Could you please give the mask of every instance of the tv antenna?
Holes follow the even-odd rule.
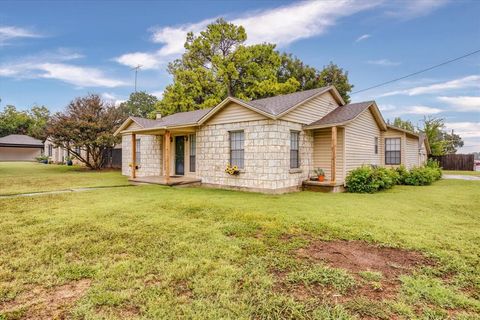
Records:
[[[131,70],[135,70],[135,94],[137,91],[137,78],[138,70],[143,66],[141,65],[137,65],[137,66],[131,69]]]

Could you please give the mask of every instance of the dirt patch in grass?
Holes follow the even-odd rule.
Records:
[[[4,313],[9,319],[9,315],[21,315],[20,319],[65,319],[68,315],[68,311],[76,301],[83,296],[90,286],[92,280],[84,279],[63,285],[49,288],[35,287],[18,295],[14,300],[0,305],[0,312]]]
[[[297,250],[297,256],[315,261],[322,261],[335,268],[342,268],[355,273],[369,270],[379,272],[386,278],[393,278],[405,273],[418,266],[423,265],[431,265],[432,261],[428,259],[420,253],[396,248],[382,247],[371,245],[367,243],[359,241],[318,241],[311,243],[309,247]]]
[[[312,241],[309,246],[296,250],[297,257],[309,266],[305,274],[306,278],[309,271],[319,265],[337,269],[344,270],[355,279],[355,285],[342,292],[319,282],[308,283],[301,281],[294,283],[288,283],[288,272],[278,272],[274,273],[280,284],[278,288],[282,291],[286,291],[298,299],[314,298],[322,300],[328,300],[335,303],[343,303],[359,297],[377,301],[391,299],[396,296],[401,284],[398,276],[411,273],[416,268],[427,265],[434,265],[433,261],[418,252],[372,245],[361,241],[349,241],[338,240],[334,241]],[[320,280],[322,276],[320,272],[319,276]]]

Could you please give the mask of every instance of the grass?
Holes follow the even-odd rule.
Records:
[[[474,319],[480,312],[480,236],[480,198],[478,194],[480,183],[476,181],[443,180],[426,187],[397,186],[388,191],[375,194],[328,194],[305,192],[282,195],[270,195],[197,188],[171,188],[151,185],[125,188],[101,189],[78,193],[47,195],[25,198],[0,199],[0,318],[11,319],[28,315],[28,302],[24,296],[34,288],[44,288],[46,293],[37,296],[37,303],[47,309],[53,292],[61,285],[75,284],[82,279],[90,280],[88,289],[69,305],[63,307],[73,319],[168,318],[213,319],[352,319],[356,317],[441,319],[453,314],[462,319]],[[338,293],[355,289],[353,280],[347,271],[303,262],[294,255],[295,250],[307,246],[312,239],[354,239],[420,251],[434,259],[437,263],[402,277],[400,290],[393,300],[373,301],[361,296],[349,301],[336,303],[329,292]],[[329,290],[301,299],[289,294],[289,290],[278,290],[278,280],[273,269],[286,274],[285,286],[301,283],[326,286]],[[96,175],[104,173],[67,172],[51,172],[52,177],[92,175],[96,184]],[[6,177],[14,181],[9,170],[4,167],[0,171],[0,182]],[[380,274],[361,273],[366,280],[379,280]],[[118,173],[106,172],[114,176],[111,181],[123,181]],[[9,193],[8,186],[2,183],[2,192]],[[52,170],[64,171],[64,167],[51,166]]]
[[[480,177],[480,171],[468,171],[450,170],[443,170],[444,175],[445,174],[454,175],[462,175],[475,176]]]
[[[119,171],[91,171],[79,166],[54,165],[52,164],[48,165],[37,163],[13,162],[0,162],[0,195],[7,195],[48,191],[75,188],[127,185],[127,179],[119,174]]]

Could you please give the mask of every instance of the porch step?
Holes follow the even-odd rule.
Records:
[[[302,183],[303,190],[307,190],[312,191],[329,193],[330,192],[334,193],[341,192],[345,192],[344,182],[337,182],[331,183],[333,182],[327,181],[322,182],[316,181],[307,180]]]

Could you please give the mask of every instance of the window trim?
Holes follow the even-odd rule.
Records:
[[[50,143],[48,146],[48,156],[51,157],[53,156],[53,147]]]
[[[401,153],[402,145],[402,141],[401,137],[388,137],[390,138],[385,138],[385,150],[384,154],[385,158],[385,165],[401,165],[402,163],[402,151]],[[398,140],[399,142],[399,150],[387,150],[387,140]],[[390,161],[392,160],[392,156],[388,157],[387,156],[387,152],[398,152],[398,158],[397,156],[393,157],[395,159],[399,158],[398,159],[398,164],[395,160],[395,162]],[[389,159],[388,161],[386,160]]]
[[[188,138],[189,140],[189,172],[196,172],[196,134],[190,134]]]
[[[139,166],[141,162],[141,138],[137,138],[136,141],[136,147],[135,149],[136,153],[135,157],[136,163],[133,165]]]
[[[299,169],[300,167],[300,151],[299,153],[300,147],[300,131],[294,130],[290,130],[290,169]],[[296,149],[294,149],[292,144],[294,135],[296,135]],[[296,156],[296,164],[293,163],[292,153],[297,155]]]
[[[233,131],[229,131],[229,159],[231,167],[236,165],[239,169],[243,170],[245,167],[245,144],[244,146],[245,140],[245,131],[243,130],[231,130]],[[232,135],[237,133],[241,133],[242,135],[242,139],[237,141],[242,141],[241,142],[242,148],[243,149],[233,149],[232,146]],[[237,163],[234,163],[233,158],[233,152],[235,152],[236,151],[241,151],[241,164]],[[233,140],[234,142],[238,140],[234,140]]]

